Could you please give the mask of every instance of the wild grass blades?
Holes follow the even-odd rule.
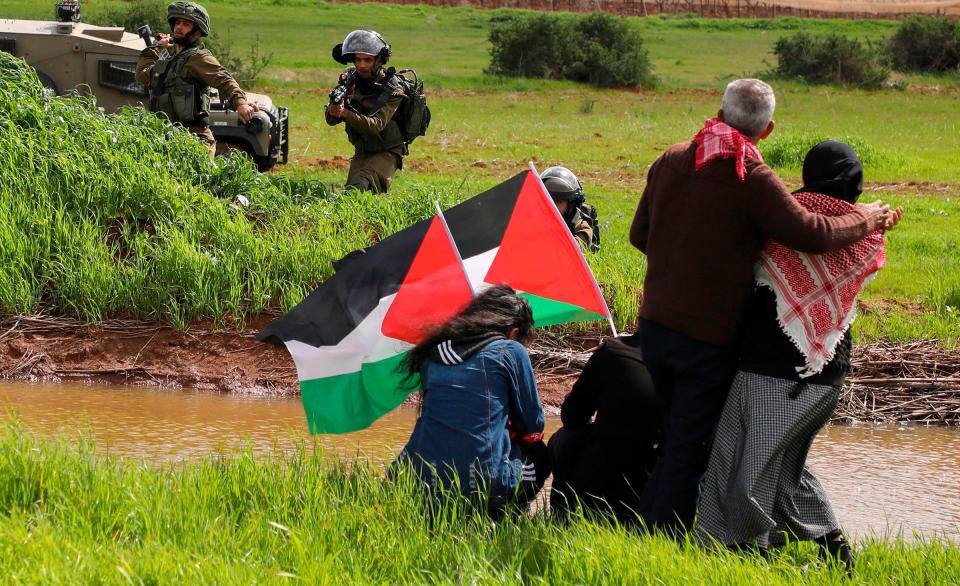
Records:
[[[2,52],[0,87],[0,140],[11,163],[0,170],[0,235],[4,260],[0,274],[2,311],[30,313],[43,308],[95,321],[122,314],[168,320],[182,326],[189,320],[205,316],[218,320],[260,311],[273,303],[289,308],[333,270],[329,261],[386,236],[432,213],[432,200],[450,203],[452,195],[424,190],[393,198],[335,195],[313,182],[281,178],[275,183],[257,174],[243,158],[223,158],[211,163],[199,143],[185,133],[134,107],[111,117],[101,113],[90,98],[50,98],[41,91],[37,77],[20,61]]]
[[[534,515],[517,514],[495,524],[482,515],[466,515],[464,502],[451,498],[429,515],[415,483],[404,478],[388,483],[379,467],[362,461],[349,466],[312,445],[255,457],[247,450],[220,453],[196,460],[161,465],[117,459],[87,440],[36,439],[15,420],[8,421],[0,441],[0,546],[12,555],[0,556],[0,572],[8,581],[22,583],[172,583],[246,583],[292,578],[316,584],[369,583],[680,583],[780,583],[847,584],[841,569],[820,563],[811,544],[795,544],[772,554],[769,560],[723,552],[705,552],[689,542],[676,543],[658,536],[641,536],[607,523],[575,517],[567,526],[553,523],[542,509]],[[960,575],[960,550],[948,541],[933,539],[911,543],[882,536],[862,543],[855,580],[864,582],[923,583]]]
[[[850,146],[857,154],[865,168],[877,167],[883,165],[895,168],[903,165],[903,157],[897,153],[892,153],[882,148],[876,147],[858,136],[831,136],[825,133],[816,133],[794,132],[788,130],[777,132],[769,140],[759,143],[765,162],[772,167],[782,169],[801,170],[805,154],[815,145],[826,140],[834,140],[842,142]]]
[[[16,145],[12,170],[0,170],[3,216],[0,220],[0,311],[23,313],[43,308],[88,316],[131,315],[183,323],[198,316],[229,321],[217,311],[246,315],[268,305],[289,308],[332,272],[328,261],[428,215],[433,198],[452,204],[492,186],[535,162],[539,170],[559,163],[575,171],[600,215],[604,250],[588,257],[621,329],[633,325],[644,275],[644,257],[627,242],[627,231],[650,164],[668,144],[689,139],[706,118],[715,115],[724,82],[770,68],[764,61],[777,37],[797,29],[819,34],[833,30],[875,40],[895,30],[896,22],[803,19],[717,20],[682,17],[635,19],[665,87],[657,91],[598,90],[567,82],[505,80],[480,73],[490,63],[485,39],[490,21],[512,12],[418,6],[316,3],[297,0],[272,2],[268,20],[257,2],[206,2],[216,23],[240,44],[260,38],[277,59],[261,80],[278,103],[289,106],[297,121],[290,164],[267,176],[258,176],[241,161],[208,162],[192,150],[191,141],[138,110],[107,118],[73,104],[53,115],[38,90],[4,85],[6,92],[32,91],[35,108],[6,97],[0,112],[23,110],[21,127],[0,116],[0,136]],[[956,265],[960,210],[955,193],[960,176],[960,142],[955,113],[956,79],[913,74],[904,77],[911,89],[869,92],[821,87],[775,79],[777,129],[762,149],[786,147],[783,165],[774,167],[792,189],[798,186],[803,147],[816,137],[847,138],[865,157],[866,201],[878,197],[907,206],[905,222],[889,235],[888,266],[864,292],[866,300],[896,299],[898,306],[920,303],[924,312],[862,315],[854,326],[860,342],[938,337],[957,340],[958,318],[931,310],[936,293],[926,267]],[[341,67],[316,47],[339,43],[359,19],[374,22],[393,45],[396,65],[413,67],[427,79],[434,122],[427,136],[417,142],[389,197],[339,198],[325,187],[344,180],[343,157],[351,152],[340,130],[326,126],[317,89],[332,84]],[[87,246],[79,260],[64,264],[96,270],[94,259],[112,259],[116,285],[100,291],[94,301],[67,301],[54,280],[65,272],[53,260],[65,238],[50,232],[56,215],[89,217],[105,246]],[[24,0],[9,0],[4,14],[48,19],[48,11]],[[183,283],[209,283],[188,298]],[[72,139],[80,125],[92,125],[84,140]],[[579,112],[588,100],[594,105],[589,116]],[[83,281],[66,287],[73,292],[89,286]],[[150,264],[163,258],[163,272]]]

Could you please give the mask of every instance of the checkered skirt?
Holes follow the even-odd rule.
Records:
[[[805,464],[810,447],[819,430],[826,424],[835,408],[839,397],[839,387],[811,384],[739,371],[736,376],[722,414],[701,491],[695,534],[702,543],[753,544],[764,548],[783,544],[787,540],[809,540],[839,529],[839,524],[822,486]]]

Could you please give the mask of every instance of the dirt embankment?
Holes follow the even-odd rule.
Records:
[[[94,327],[50,316],[23,316],[0,320],[0,378],[38,382],[74,382],[139,385],[273,396],[292,396],[300,393],[294,363],[285,349],[255,341],[254,334],[274,317],[268,316],[242,331],[197,327],[181,331],[162,325],[114,319]],[[960,425],[960,351],[943,349],[935,340],[900,344],[879,343],[855,346],[851,370],[834,416],[834,422],[870,421]],[[529,347],[545,412],[554,416],[600,337],[596,334],[564,335],[548,330]],[[863,312],[907,311],[919,314],[924,308],[902,303],[893,308],[884,302],[862,303]]]
[[[482,9],[511,8],[544,11],[585,12],[603,12],[620,15],[647,16],[666,14],[692,14],[709,18],[776,18],[789,16],[811,18],[879,18],[896,19],[908,14],[927,14],[944,16],[954,19],[960,19],[960,0],[924,0],[910,1],[888,0],[377,0],[384,3],[403,4],[427,4],[435,6],[464,6]],[[364,0],[333,0],[344,3],[368,1]]]
[[[0,320],[0,379],[61,383],[71,382],[140,385],[169,388],[191,388],[209,391],[271,396],[291,396],[299,394],[299,386],[294,363],[285,348],[259,342],[252,336],[274,317],[268,317],[242,331],[196,327],[183,332],[167,326],[124,320],[110,320],[96,326],[85,325],[71,320],[46,316],[22,316]],[[548,414],[556,414],[574,379],[574,369],[564,373],[551,368],[538,376],[541,398]]]

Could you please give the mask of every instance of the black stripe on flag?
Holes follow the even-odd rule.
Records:
[[[463,202],[444,212],[444,216],[449,226],[456,245],[462,258],[466,259],[499,246],[503,238],[528,172],[523,172],[478,195]]]
[[[314,346],[336,346],[377,306],[381,299],[397,292],[401,286],[431,222],[431,217],[398,232],[359,253],[351,253],[350,258],[340,269],[286,314],[263,329],[256,336],[257,340],[280,345],[286,341],[295,340]],[[499,246],[505,232],[528,171],[525,171],[492,188],[443,212],[462,258],[468,258]]]
[[[286,341],[295,340],[315,346],[335,346],[354,329],[379,303],[381,299],[397,292],[410,267],[430,224],[429,218],[394,234],[352,259],[286,314],[263,329],[256,336],[257,340],[280,345]]]

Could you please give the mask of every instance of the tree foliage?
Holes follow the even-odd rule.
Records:
[[[801,32],[794,35],[782,37],[775,43],[774,52],[778,59],[777,74],[814,83],[828,83],[866,88],[877,88],[889,77],[889,67],[882,62],[882,58],[870,43],[837,34],[814,35]]]
[[[625,86],[655,87],[658,83],[639,32],[626,21],[604,13],[581,15],[540,14],[513,16],[493,21],[489,37],[492,47],[490,73],[508,76],[574,80],[602,87]]]
[[[960,24],[945,18],[922,15],[912,15],[903,20],[895,33],[885,44],[895,69],[902,71],[927,71],[942,72],[957,69],[960,64]]]

